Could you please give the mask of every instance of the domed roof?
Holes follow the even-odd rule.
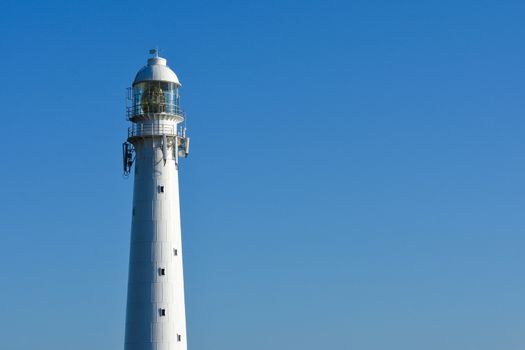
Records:
[[[148,59],[148,64],[141,69],[136,75],[133,84],[134,85],[141,82],[148,81],[161,81],[174,83],[179,86],[181,85],[176,75],[167,65],[167,59],[160,57],[154,57]]]

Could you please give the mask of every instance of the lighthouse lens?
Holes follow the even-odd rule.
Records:
[[[151,85],[146,87],[142,95],[141,100],[141,104],[142,110],[146,113],[164,113],[166,110],[166,99],[163,91],[160,86]]]
[[[138,83],[133,88],[133,115],[140,115],[154,113],[177,113],[179,110],[178,86],[172,83],[153,81]]]

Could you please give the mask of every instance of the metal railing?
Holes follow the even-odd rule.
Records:
[[[126,108],[126,116],[128,120],[132,119],[134,117],[138,117],[152,115],[156,114],[165,115],[170,115],[179,116],[183,118],[185,117],[183,110],[175,104],[159,104],[150,107],[152,108],[148,108],[148,106],[144,106],[136,105]]]
[[[177,129],[178,129],[176,125],[152,124],[145,124],[139,123],[141,124],[134,124],[128,128],[128,138],[135,137],[139,137],[160,135],[175,136],[178,134]]]

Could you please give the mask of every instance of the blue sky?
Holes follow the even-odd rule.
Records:
[[[2,151],[0,219],[0,334],[2,350],[122,349],[123,341],[132,187],[132,179],[122,179],[120,147],[126,136],[125,90],[153,47],[158,46],[183,83],[182,98],[192,139],[192,155],[180,166],[189,346],[191,350],[217,349],[448,350],[525,349],[524,249],[525,161],[525,66],[525,3],[518,1],[295,1],[63,1],[6,1],[0,5],[2,84]]]

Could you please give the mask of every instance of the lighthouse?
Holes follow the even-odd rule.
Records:
[[[181,85],[177,76],[168,66],[165,58],[159,57],[157,50],[151,50],[152,57],[147,60],[147,65],[140,69],[136,75],[128,94],[127,119],[132,123],[129,128],[127,141],[123,143],[123,166],[125,175],[134,174],[134,185],[128,284],[125,332],[125,350],[187,350],[181,230],[180,218],[178,173],[180,160],[189,154],[189,138],[186,134],[185,116],[180,107],[180,97],[179,92]]]

